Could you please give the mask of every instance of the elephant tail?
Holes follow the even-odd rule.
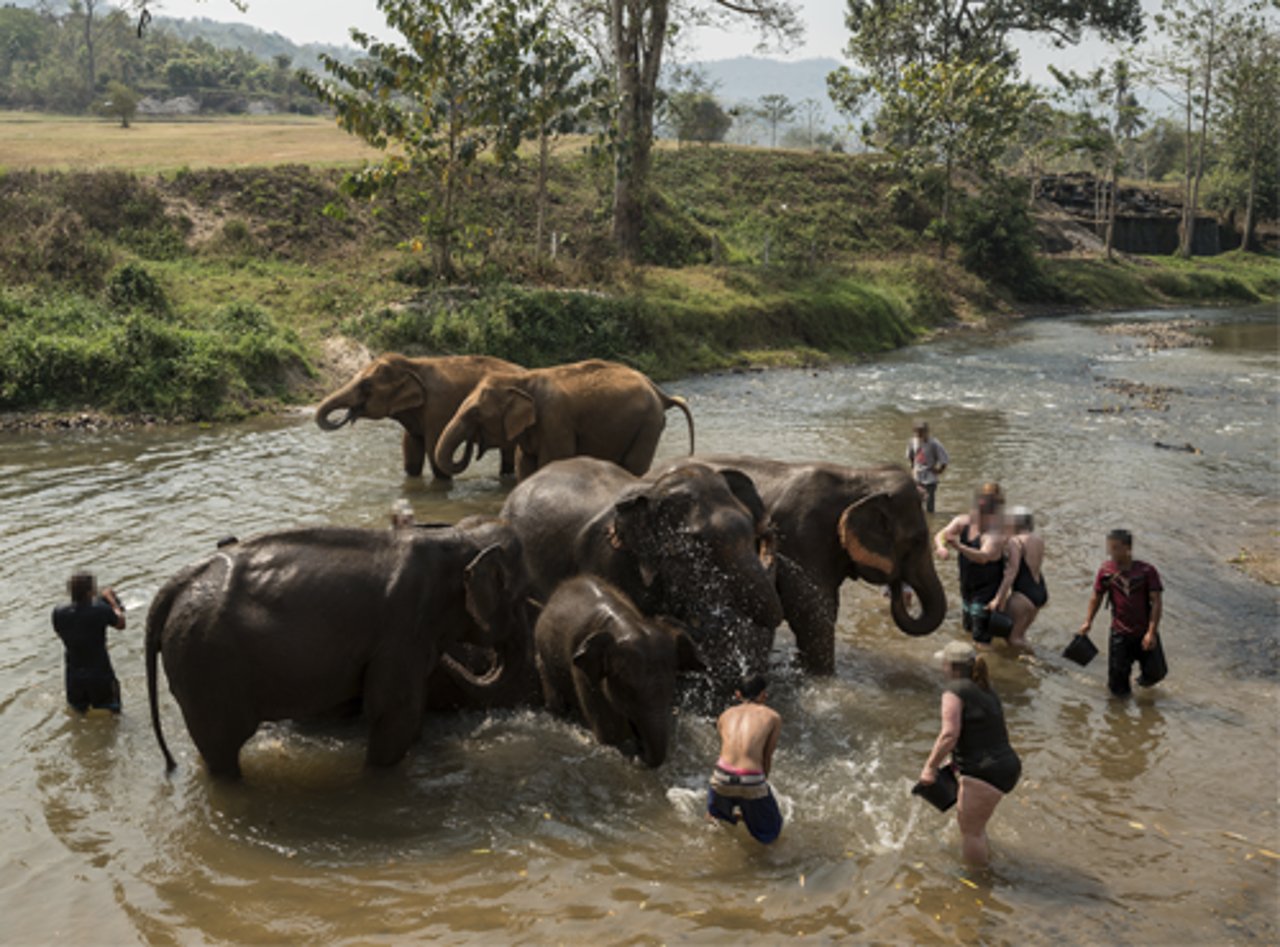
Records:
[[[171,772],[178,767],[164,739],[159,712],[157,688],[157,661],[161,647],[162,634],[181,584],[172,580],[160,590],[152,604],[148,614],[146,632],[145,653],[148,693],[152,725],[158,742],[166,761],[166,772]]]
[[[658,393],[662,399],[664,410],[668,409],[673,406],[678,407],[686,417],[689,436],[689,454],[693,456],[695,452],[695,435],[694,420],[686,399],[682,397],[669,395],[659,389]]]

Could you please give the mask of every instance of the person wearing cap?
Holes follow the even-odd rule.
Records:
[[[928,423],[922,420],[918,420],[913,423],[913,436],[907,445],[906,458],[912,469],[915,480],[927,512],[931,513],[935,512],[935,498],[940,476],[949,465],[949,455],[941,442],[931,437]]]
[[[1007,612],[1013,625],[1009,638],[1010,646],[1027,650],[1026,633],[1040,611],[1048,603],[1048,592],[1042,569],[1046,549],[1042,537],[1034,531],[1034,520],[1031,510],[1023,506],[1016,506],[1007,511],[1011,533],[1005,545],[1006,552],[1003,579],[999,589],[988,606],[992,611]]]
[[[973,508],[969,513],[957,516],[935,536],[935,549],[939,558],[948,559],[953,548],[958,555],[960,587],[963,604],[963,627],[970,633],[984,632],[989,615],[989,606],[999,590],[1004,574],[1003,558],[1006,540],[1003,512],[1004,496],[998,483],[987,482],[975,493]]]
[[[937,779],[939,769],[949,755],[959,774],[957,813],[964,860],[980,867],[989,861],[989,847],[986,828],[998,804],[1019,782],[1022,762],[1009,743],[1001,702],[991,687],[986,663],[967,642],[952,641],[939,654],[947,680],[941,700],[941,730],[920,775],[920,783],[931,784]]]
[[[75,572],[70,579],[67,587],[72,602],[55,607],[52,614],[53,628],[64,644],[65,685],[67,704],[82,714],[91,709],[105,709],[117,714],[121,712],[120,688],[109,657],[106,644],[106,630],[108,626],[121,630],[126,627],[125,611],[113,589],[106,587],[98,597],[94,575],[87,572]]]
[[[1108,654],[1108,687],[1113,696],[1122,697],[1130,695],[1133,664],[1138,662],[1140,669],[1139,686],[1152,687],[1168,673],[1158,631],[1162,616],[1162,580],[1154,565],[1132,558],[1133,536],[1128,530],[1114,529],[1107,536],[1108,561],[1097,572],[1085,620],[1077,633],[1087,637],[1104,597],[1108,600],[1112,613]]]

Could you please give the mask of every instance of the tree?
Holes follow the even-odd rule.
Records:
[[[663,52],[672,35],[674,22],[684,29],[697,26],[720,26],[729,18],[744,17],[752,21],[762,35],[784,40],[797,38],[800,30],[792,0],[578,0],[582,14],[579,25],[611,72],[613,118],[610,144],[614,159],[613,234],[620,253],[635,261],[642,256],[644,221],[648,205],[654,121]],[[607,43],[599,43],[597,29],[603,14]]]
[[[716,98],[708,92],[688,90],[670,95],[667,105],[678,141],[700,142],[704,144],[722,141],[735,120],[722,107]]]
[[[331,80],[303,73],[304,84],[337,112],[339,126],[383,150],[393,145],[398,149],[386,162],[350,179],[352,191],[369,194],[406,170],[424,174],[433,182],[439,196],[424,216],[435,251],[438,271],[447,278],[455,274],[454,255],[461,187],[468,169],[502,129],[506,107],[514,93],[509,83],[522,54],[511,0],[378,0],[378,8],[408,45],[380,41],[357,29],[350,33],[367,57],[350,65],[324,54],[320,59]]]
[[[825,110],[823,103],[813,98],[807,98],[798,103],[797,110],[799,122],[807,139],[807,147],[812,151],[817,144],[817,139],[820,132]]]
[[[1095,183],[1096,218],[1100,218],[1105,210],[1106,220],[1104,245],[1108,260],[1113,258],[1114,235],[1117,212],[1118,178],[1134,137],[1145,125],[1143,109],[1134,91],[1134,78],[1129,59],[1119,55],[1108,64],[1083,77],[1073,73],[1065,73],[1051,67],[1051,72],[1068,92],[1085,95],[1085,107],[1075,116],[1073,136],[1068,139],[1068,144],[1088,153],[1099,175]],[[1108,117],[1102,119],[1091,112],[1092,105],[1109,111]],[[1101,174],[1108,176],[1106,190],[1101,187]]]
[[[1274,197],[1276,178],[1275,170],[1280,160],[1280,33],[1270,24],[1258,23],[1234,38],[1224,51],[1217,119],[1227,164],[1245,178],[1245,209],[1241,248],[1246,251],[1253,248],[1259,190],[1259,177],[1268,169],[1269,191]]]
[[[791,102],[787,96],[782,94],[770,94],[760,97],[757,112],[770,130],[770,148],[776,148],[778,126],[791,120],[797,110],[797,106]]]
[[[1216,71],[1224,51],[1224,43],[1240,15],[1231,0],[1163,0],[1163,10],[1155,19],[1168,45],[1152,58],[1156,69],[1181,90],[1187,137],[1183,208],[1178,254],[1184,258],[1192,256],[1200,190],[1206,167],[1206,150]],[[1199,130],[1195,134],[1195,150],[1193,158],[1193,111],[1199,106]]]
[[[108,83],[106,94],[99,104],[99,110],[102,114],[119,119],[122,128],[130,128],[130,122],[136,114],[139,100],[138,94],[122,82],[113,80]]]

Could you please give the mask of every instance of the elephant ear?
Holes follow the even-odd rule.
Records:
[[[888,581],[895,571],[892,555],[892,523],[887,511],[889,497],[882,492],[866,496],[852,504],[843,511],[838,524],[839,541],[849,556],[859,568],[870,572],[872,581]]]
[[[493,634],[495,619],[509,591],[510,578],[502,547],[495,544],[486,548],[474,557],[464,570],[464,582],[467,613],[486,634]]]
[[[747,508],[756,524],[758,533],[765,528],[769,520],[765,505],[752,479],[745,473],[736,469],[728,468],[719,471],[720,475],[736,498]]]
[[[514,440],[536,423],[536,413],[533,396],[515,386],[508,388],[509,399],[503,415],[503,431],[505,439],[509,442]]]
[[[609,671],[609,660],[615,645],[612,635],[607,630],[597,630],[586,637],[574,652],[572,660],[575,667],[583,672],[591,681],[602,681]]]
[[[396,385],[387,414],[392,415],[424,406],[427,400],[426,384],[419,376],[407,359],[401,356],[396,356],[403,365],[396,364]]]
[[[708,670],[697,644],[689,633],[688,629],[682,624],[670,619],[665,619],[665,623],[674,641],[676,647],[677,671],[703,672]]]

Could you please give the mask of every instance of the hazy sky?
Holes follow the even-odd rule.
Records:
[[[248,0],[248,11],[241,14],[226,0],[160,0],[155,9],[174,17],[203,16],[218,20],[241,21],[282,34],[297,42],[347,43],[351,25],[376,34],[386,27],[373,0],[341,0],[335,3],[318,3],[313,0]],[[841,58],[847,35],[843,20],[845,0],[796,0],[807,29],[803,43],[786,54],[771,50],[772,57],[793,59],[813,57]],[[1056,50],[1046,44],[1019,42],[1026,72],[1037,81],[1047,80],[1046,62],[1083,70],[1094,65],[1107,54],[1103,44],[1091,40],[1074,49]],[[755,53],[756,37],[746,25],[731,31],[697,30],[689,37],[688,56],[692,59],[719,59]],[[1159,8],[1159,0],[1142,0],[1149,13]]]

